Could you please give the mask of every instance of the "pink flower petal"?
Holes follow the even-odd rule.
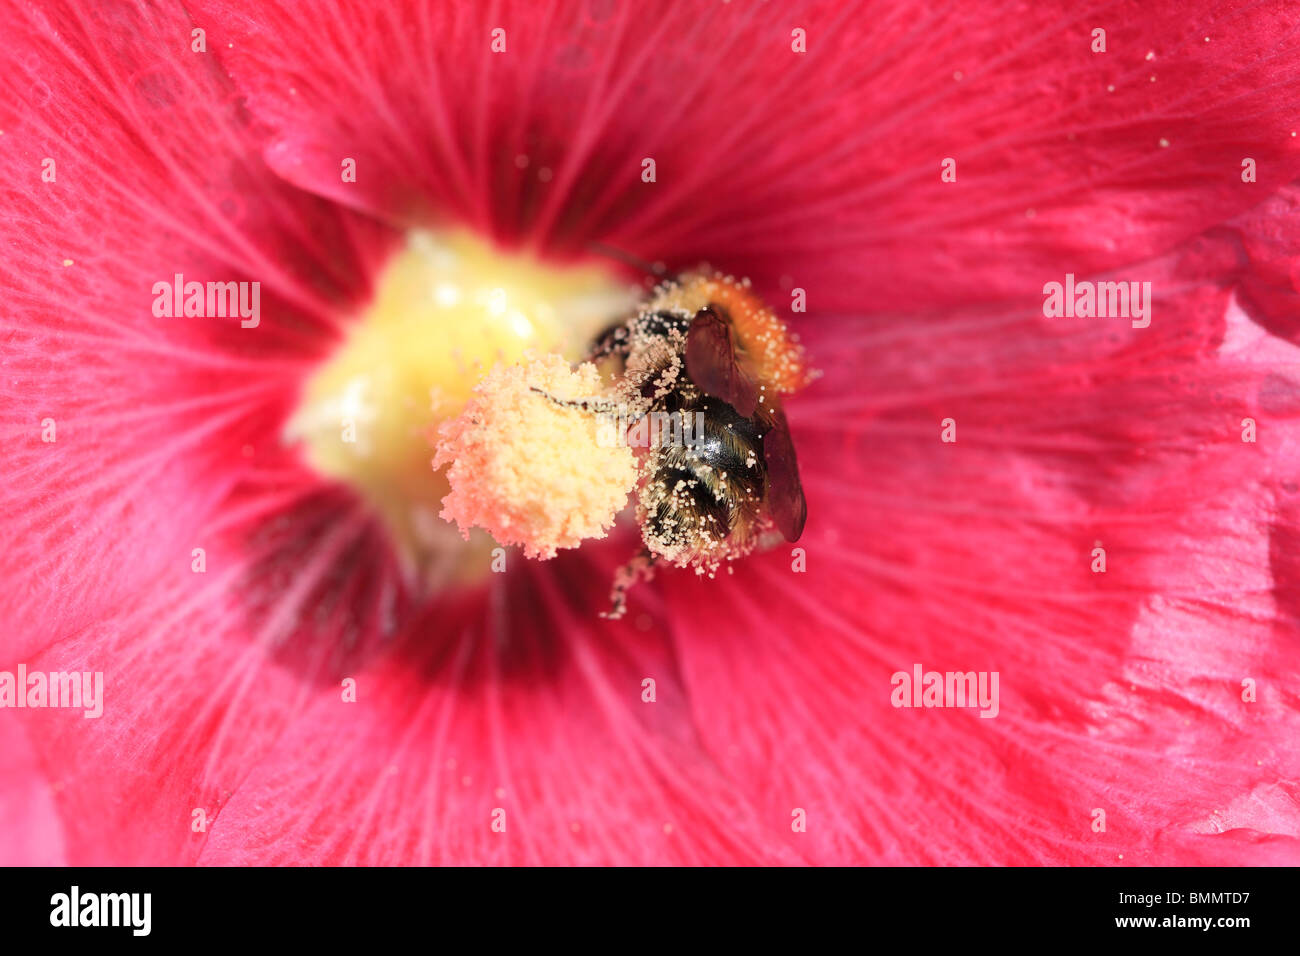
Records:
[[[1288,311],[1294,291],[1288,184],[1300,171],[1287,119],[1300,81],[1300,51],[1284,5],[1197,8],[1161,2],[1106,13],[1110,52],[1089,52],[1089,24],[1066,7],[874,12],[837,4],[791,10],[789,24],[741,4],[696,8],[512,5],[320,6],[307,32],[299,5],[145,7],[7,9],[24,28],[0,54],[0,156],[25,175],[4,180],[3,424],[11,439],[4,482],[0,665],[104,671],[107,699],[102,719],[43,709],[0,715],[7,772],[0,815],[30,836],[3,849],[13,862],[136,863],[1296,862],[1298,833],[1295,677],[1297,395]],[[404,224],[435,215],[565,256],[598,242],[681,266],[703,258],[752,275],[780,306],[793,286],[810,291],[804,336],[827,377],[789,407],[810,505],[805,576],[783,550],[751,559],[717,582],[666,573],[621,626],[597,622],[613,566],[634,546],[629,535],[540,568],[521,564],[480,592],[416,609],[372,518],[277,446],[301,378],[329,348]],[[267,321],[252,340],[235,324],[148,321],[151,284],[174,274],[262,280]],[[1154,282],[1153,324],[1042,318],[1040,289],[1067,271]],[[1001,673],[1000,716],[891,708],[889,676],[914,664]],[[510,54],[491,58],[489,9],[508,30]],[[808,28],[806,59],[789,51],[793,23]],[[187,47],[195,23],[208,30],[209,54]],[[1108,550],[1106,575],[1088,569],[1095,541]],[[1242,154],[1258,160],[1259,183],[1240,181]],[[958,158],[957,183],[939,181],[944,156]],[[659,182],[640,182],[644,156],[657,158]],[[338,177],[347,156],[359,161],[355,186]],[[1259,442],[1240,441],[1244,417],[1257,419]],[[45,156],[58,160],[56,183],[38,178]],[[206,549],[206,574],[189,569],[194,547]],[[58,422],[58,442],[40,440],[45,417]],[[938,440],[949,416],[959,441]]]

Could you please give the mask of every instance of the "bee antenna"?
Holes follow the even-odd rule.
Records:
[[[591,242],[586,245],[588,250],[599,255],[605,256],[637,269],[649,276],[659,279],[667,274],[667,267],[662,261],[651,263],[628,252],[600,242]]]

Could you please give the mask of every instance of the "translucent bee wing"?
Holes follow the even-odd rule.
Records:
[[[799,475],[796,454],[784,413],[778,408],[771,412],[773,424],[763,438],[763,449],[768,475],[767,503],[769,511],[777,527],[788,542],[795,542],[801,536],[807,516],[807,506]]]
[[[691,380],[705,393],[728,403],[743,417],[748,418],[754,415],[758,402],[758,388],[739,363],[728,322],[711,309],[706,308],[699,311],[694,318],[687,333],[685,348],[686,370]]]

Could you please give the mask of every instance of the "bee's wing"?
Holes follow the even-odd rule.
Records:
[[[757,407],[758,389],[753,380],[739,364],[729,323],[713,310],[707,308],[699,311],[694,318],[687,333],[685,348],[686,371],[693,382],[705,393],[728,403],[743,417],[748,418],[753,416]]]
[[[799,475],[796,454],[784,413],[779,407],[771,411],[772,425],[763,438],[763,449],[768,475],[767,501],[770,513],[776,525],[787,541],[794,542],[801,536],[807,516],[807,506]]]

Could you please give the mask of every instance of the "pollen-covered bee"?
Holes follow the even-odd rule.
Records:
[[[777,532],[791,543],[801,536],[807,512],[793,444],[779,398],[801,388],[813,379],[798,341],[750,289],[749,283],[718,274],[690,274],[658,286],[637,314],[600,336],[588,357],[595,361],[611,358],[622,366],[615,371],[614,402],[574,403],[608,415],[617,407],[630,432],[641,430],[646,451],[635,506],[646,549],[620,572],[614,586],[612,618],[623,614],[626,590],[661,560],[712,576],[722,563],[749,553]],[[638,426],[655,423],[648,432]]]

